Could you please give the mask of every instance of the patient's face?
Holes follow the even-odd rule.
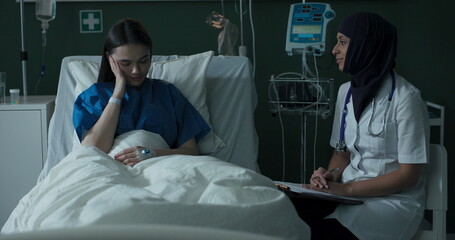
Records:
[[[127,44],[118,47],[113,50],[112,56],[118,63],[120,69],[123,73],[126,79],[128,85],[135,87],[141,85],[144,81],[149,71],[151,65],[150,54],[150,48],[144,45],[140,44]]]

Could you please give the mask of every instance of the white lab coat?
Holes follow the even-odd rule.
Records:
[[[390,75],[383,83],[375,98],[376,106],[371,126],[372,132],[377,134],[384,127],[383,133],[377,137],[368,134],[368,126],[372,112],[372,103],[365,109],[358,124],[353,113],[352,97],[347,106],[345,139],[348,150],[351,154],[351,163],[344,171],[342,175],[342,183],[357,181],[373,178],[393,171],[399,168],[399,163],[427,163],[429,154],[429,130],[428,115],[425,103],[421,98],[419,90],[396,73],[396,88],[390,105],[387,110],[387,103],[392,84],[392,79]],[[327,218],[335,218],[361,240],[392,239],[411,239],[417,230],[422,218],[424,207],[424,172],[422,172],[420,180],[415,187],[397,193],[379,197],[365,198],[364,205],[341,205]],[[346,93],[350,86],[349,82],[342,85],[339,90],[338,95],[330,144],[335,148],[340,136],[340,124]],[[386,119],[384,126],[383,122],[384,115]]]

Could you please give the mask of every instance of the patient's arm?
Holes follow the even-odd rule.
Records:
[[[118,121],[118,117],[120,113],[120,105],[111,102],[110,101],[104,110],[100,118],[95,124],[87,133],[83,138],[82,143],[84,145],[91,145],[96,147],[103,151],[103,152],[108,153],[112,147],[114,140],[115,132],[117,125]]]
[[[99,119],[95,124],[87,133],[83,138],[82,143],[84,145],[90,145],[94,146],[107,153],[109,152],[112,147],[114,141],[115,133],[121,108],[121,105],[109,101]],[[122,100],[124,95],[126,91],[126,82],[125,78],[123,74],[119,69],[118,63],[110,55],[109,57],[110,65],[116,77],[116,81],[114,91],[112,97],[117,99]]]
[[[183,144],[179,147],[174,149],[154,149],[156,156],[161,156],[178,154],[189,155],[199,155],[196,142],[194,137]],[[114,157],[117,161],[121,162],[126,165],[133,166],[142,160],[138,157],[137,152],[138,148],[142,148],[141,146],[137,146],[125,149],[116,154]]]

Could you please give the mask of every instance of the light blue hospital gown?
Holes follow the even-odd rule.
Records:
[[[115,136],[134,130],[141,129],[156,133],[161,135],[171,148],[176,148],[184,143],[194,137],[198,141],[204,137],[210,130],[209,126],[193,106],[180,92],[175,86],[170,83],[161,80],[147,79],[138,89],[128,86],[121,104],[121,110]],[[113,93],[115,82],[103,82],[96,83],[80,94],[75,101],[73,115],[73,123],[77,134],[80,140],[92,127],[100,117],[109,100]]]

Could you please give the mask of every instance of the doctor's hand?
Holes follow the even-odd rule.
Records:
[[[310,179],[310,185],[313,187],[322,189],[323,188],[329,188],[328,181],[333,181],[334,177],[333,178],[332,172],[336,171],[338,169],[336,169],[329,171],[324,168],[320,167],[318,169],[314,171]]]
[[[106,53],[108,57],[110,66],[115,76],[115,87],[113,96],[122,99],[126,91],[126,79],[124,74],[120,67],[118,62],[110,55]]]
[[[311,184],[307,184],[303,187],[307,187],[306,188],[318,191],[323,192],[344,196],[351,196],[351,191],[350,184],[348,183],[341,183],[330,181],[328,181],[327,184],[328,187],[326,188],[322,188],[316,187]]]

